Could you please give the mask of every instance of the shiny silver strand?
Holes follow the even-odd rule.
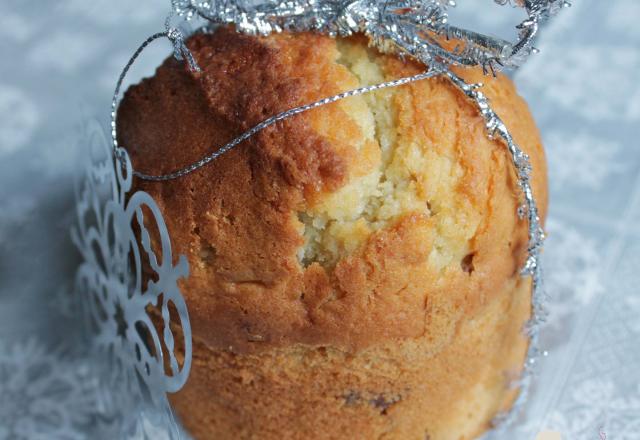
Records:
[[[198,161],[183,168],[168,174],[158,175],[150,175],[133,170],[135,176],[144,180],[155,181],[165,181],[175,179],[190,173],[202,167],[269,126],[309,110],[350,97],[360,95],[385,88],[394,87],[432,77],[440,73],[434,70],[430,70],[416,75],[365,87],[358,88],[316,101],[312,103],[287,110],[270,117],[251,128],[213,152]]]
[[[156,33],[150,36],[138,47],[125,66],[119,76],[111,102],[110,123],[110,128],[112,141],[113,155],[124,165],[122,156],[117,139],[117,128],[116,119],[120,93],[125,78],[134,63],[149,44],[160,38],[166,38],[170,40],[173,46],[174,52],[174,57],[179,60],[185,60],[192,71],[199,72],[200,68],[184,42],[184,38],[180,30],[171,26],[171,20],[173,16],[173,11],[167,17],[165,21],[165,31]]]
[[[519,380],[513,384],[521,389],[510,411],[497,415],[493,422],[496,428],[504,427],[514,420],[527,399],[534,368],[541,354],[538,344],[539,329],[546,316],[540,256],[545,236],[541,225],[531,180],[532,168],[528,156],[518,147],[504,123],[491,107],[488,98],[480,91],[482,84],[469,84],[451,71],[450,66],[481,67],[485,73],[494,73],[503,68],[517,68],[536,50],[533,45],[541,24],[570,3],[563,0],[493,0],[500,5],[510,4],[523,8],[528,17],[517,26],[518,38],[514,43],[449,24],[447,10],[456,4],[450,0],[270,0],[257,3],[242,3],[232,0],[210,1],[172,0],[172,12],[188,20],[198,18],[206,20],[210,25],[233,24],[238,32],[253,35],[266,35],[279,32],[316,32],[332,36],[348,36],[358,32],[367,35],[372,45],[382,51],[413,58],[429,67],[426,71],[416,75],[348,91],[285,111],[266,119],[198,161],[167,174],[153,176],[133,169],[133,175],[143,180],[166,181],[182,177],[201,168],[262,130],[296,115],[346,98],[389,87],[394,87],[439,75],[445,77],[474,103],[484,120],[489,138],[500,138],[507,148],[522,194],[522,203],[515,214],[528,222],[528,253],[520,275],[532,278],[532,313],[523,330],[530,339],[524,369]],[[165,31],[151,36],[137,49],[119,77],[112,102],[111,115],[111,129],[114,157],[122,162],[122,150],[117,144],[116,117],[119,96],[125,76],[142,51],[154,40],[165,37],[172,42],[176,58],[186,60],[189,70],[200,71],[199,66],[185,44],[182,32],[170,26],[171,14],[165,24]],[[455,40],[453,49],[444,48],[442,41]]]

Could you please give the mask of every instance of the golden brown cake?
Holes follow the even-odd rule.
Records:
[[[184,388],[170,398],[183,424],[198,439],[414,439],[419,440],[470,439],[487,429],[498,411],[509,407],[517,391],[508,386],[521,370],[527,344],[521,328],[530,313],[530,282],[519,277],[527,246],[527,224],[515,215],[520,195],[505,144],[487,138],[483,120],[472,103],[446,79],[436,78],[348,99],[305,113],[266,129],[205,167],[185,177],[164,183],[136,182],[136,188],[150,192],[165,216],[176,253],[188,256],[191,276],[180,284],[190,313],[194,343],[192,371]],[[183,63],[168,58],[153,77],[129,89],[119,110],[119,142],[129,150],[136,170],[164,174],[194,162],[267,117],[284,110],[363,85],[418,73],[425,67],[368,49],[364,36],[338,40],[314,34],[280,34],[263,38],[244,36],[224,27],[214,33],[193,35],[187,42],[203,72],[191,73]],[[483,81],[485,92],[521,147],[530,155],[534,171],[534,191],[544,216],[546,205],[546,167],[539,135],[526,105],[506,77],[488,78],[477,70],[457,71],[469,82]]]

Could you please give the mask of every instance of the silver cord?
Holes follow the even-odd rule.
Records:
[[[121,163],[123,159],[119,151],[119,147],[117,139],[117,125],[116,123],[117,111],[122,85],[126,76],[133,65],[144,50],[154,41],[161,38],[167,38],[172,43],[174,51],[174,57],[179,60],[186,60],[190,70],[199,72],[200,68],[192,54],[185,44],[182,32],[178,29],[171,26],[171,20],[174,14],[173,10],[167,17],[165,21],[165,31],[156,33],[148,37],[136,50],[123,69],[118,78],[112,99],[110,115],[110,123],[113,154]]]
[[[399,86],[431,77],[436,76],[439,72],[430,70],[419,74],[370,86],[366,86],[348,91],[301,106],[284,111],[266,119],[241,134],[215,151],[204,157],[196,162],[170,173],[158,175],[152,175],[133,170],[135,176],[144,180],[155,181],[165,181],[179,178],[197,170],[211,162],[249,138],[266,128],[280,121],[282,121],[309,110],[316,108],[350,97],[359,95],[386,88]]]

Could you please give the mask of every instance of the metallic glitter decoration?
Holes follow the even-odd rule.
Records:
[[[494,426],[505,427],[513,420],[526,401],[535,366],[540,356],[538,345],[539,328],[546,316],[540,257],[544,236],[531,183],[532,168],[528,157],[517,145],[502,120],[491,107],[488,99],[481,91],[481,84],[468,84],[450,70],[451,66],[480,67],[486,75],[504,68],[517,68],[536,50],[533,45],[541,24],[570,3],[563,0],[494,0],[497,4],[521,7],[528,16],[516,27],[519,36],[514,43],[449,24],[447,10],[456,3],[449,0],[342,0],[270,0],[261,2],[172,0],[172,12],[188,20],[199,18],[207,22],[204,32],[217,25],[233,24],[238,32],[253,35],[266,35],[278,32],[316,32],[332,36],[348,36],[358,32],[367,35],[372,45],[381,51],[415,59],[425,65],[424,73],[349,91],[283,112],[266,119],[223,146],[212,146],[212,153],[192,164],[164,175],[151,175],[132,169],[133,175],[143,180],[166,181],[182,177],[201,168],[268,126],[306,111],[349,97],[388,87],[394,87],[435,76],[444,76],[474,104],[484,119],[488,137],[502,140],[507,148],[522,194],[522,203],[517,212],[519,218],[528,222],[528,253],[521,275],[532,279],[532,314],[524,329],[530,341],[523,373],[515,385],[521,389],[511,410],[495,417]],[[170,24],[171,14],[165,24],[165,31],[151,36],[139,47],[125,67],[117,83],[111,110],[113,156],[125,163],[126,151],[118,146],[115,120],[121,87],[128,70],[147,45],[159,38],[168,38],[173,44],[175,57],[185,60],[192,71],[198,71],[199,67],[184,42],[184,35]]]
[[[199,17],[215,24],[234,24],[239,32],[254,35],[267,35],[274,32],[290,31],[295,32],[313,31],[333,36],[347,36],[357,33],[363,33],[369,37],[373,45],[384,52],[394,51],[400,54],[410,56],[428,66],[435,62],[447,65],[481,66],[485,72],[498,70],[503,67],[517,67],[534,51],[533,43],[541,24],[560,9],[569,5],[565,0],[526,0],[515,3],[526,10],[528,17],[516,27],[519,31],[518,40],[514,43],[455,26],[449,23],[447,10],[456,3],[449,0],[393,0],[389,1],[373,0],[290,0],[257,2],[172,0],[175,13],[188,18]],[[450,40],[455,40],[454,48],[448,49],[444,44]],[[506,4],[507,0],[495,0],[499,4]]]
[[[530,339],[523,371],[519,380],[513,385],[521,389],[509,412],[499,414],[493,421],[494,426],[502,429],[511,424],[527,400],[530,387],[536,365],[541,354],[538,342],[540,325],[545,321],[547,313],[545,308],[546,294],[543,288],[542,269],[540,263],[540,254],[542,250],[545,234],[539,218],[537,205],[531,184],[531,175],[532,169],[528,155],[518,147],[501,118],[493,111],[486,96],[481,91],[482,84],[468,84],[461,78],[448,70],[443,73],[469,98],[473,100],[485,121],[485,126],[491,139],[499,137],[506,145],[518,178],[518,183],[523,195],[523,201],[518,209],[517,214],[521,219],[526,218],[528,222],[528,251],[527,258],[521,272],[521,276],[530,276],[532,280],[532,314],[525,326],[525,332]]]

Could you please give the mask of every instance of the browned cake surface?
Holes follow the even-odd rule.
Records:
[[[490,418],[514,396],[505,387],[521,366],[527,344],[519,330],[529,314],[529,284],[517,278],[526,250],[526,222],[517,220],[518,188],[504,144],[487,139],[482,118],[468,100],[445,79],[437,78],[349,99],[305,113],[265,130],[196,173],[165,183],[135,182],[154,197],[165,215],[176,253],[188,255],[191,274],[181,285],[191,318],[194,343],[194,364],[187,386],[171,399],[186,426],[200,439],[308,439],[321,438],[448,439],[469,438],[487,428]],[[135,168],[148,173],[166,173],[195,161],[260,121],[283,110],[363,85],[417,73],[421,66],[369,50],[363,37],[339,40],[308,34],[247,37],[223,28],[214,34],[192,36],[187,43],[204,72],[192,73],[171,58],[150,78],[128,90],[118,113],[119,142],[129,150]],[[469,82],[483,81],[487,95],[521,147],[530,155],[534,169],[534,191],[544,213],[546,206],[546,167],[538,132],[526,106],[507,77],[489,78],[474,70],[462,73]]]

